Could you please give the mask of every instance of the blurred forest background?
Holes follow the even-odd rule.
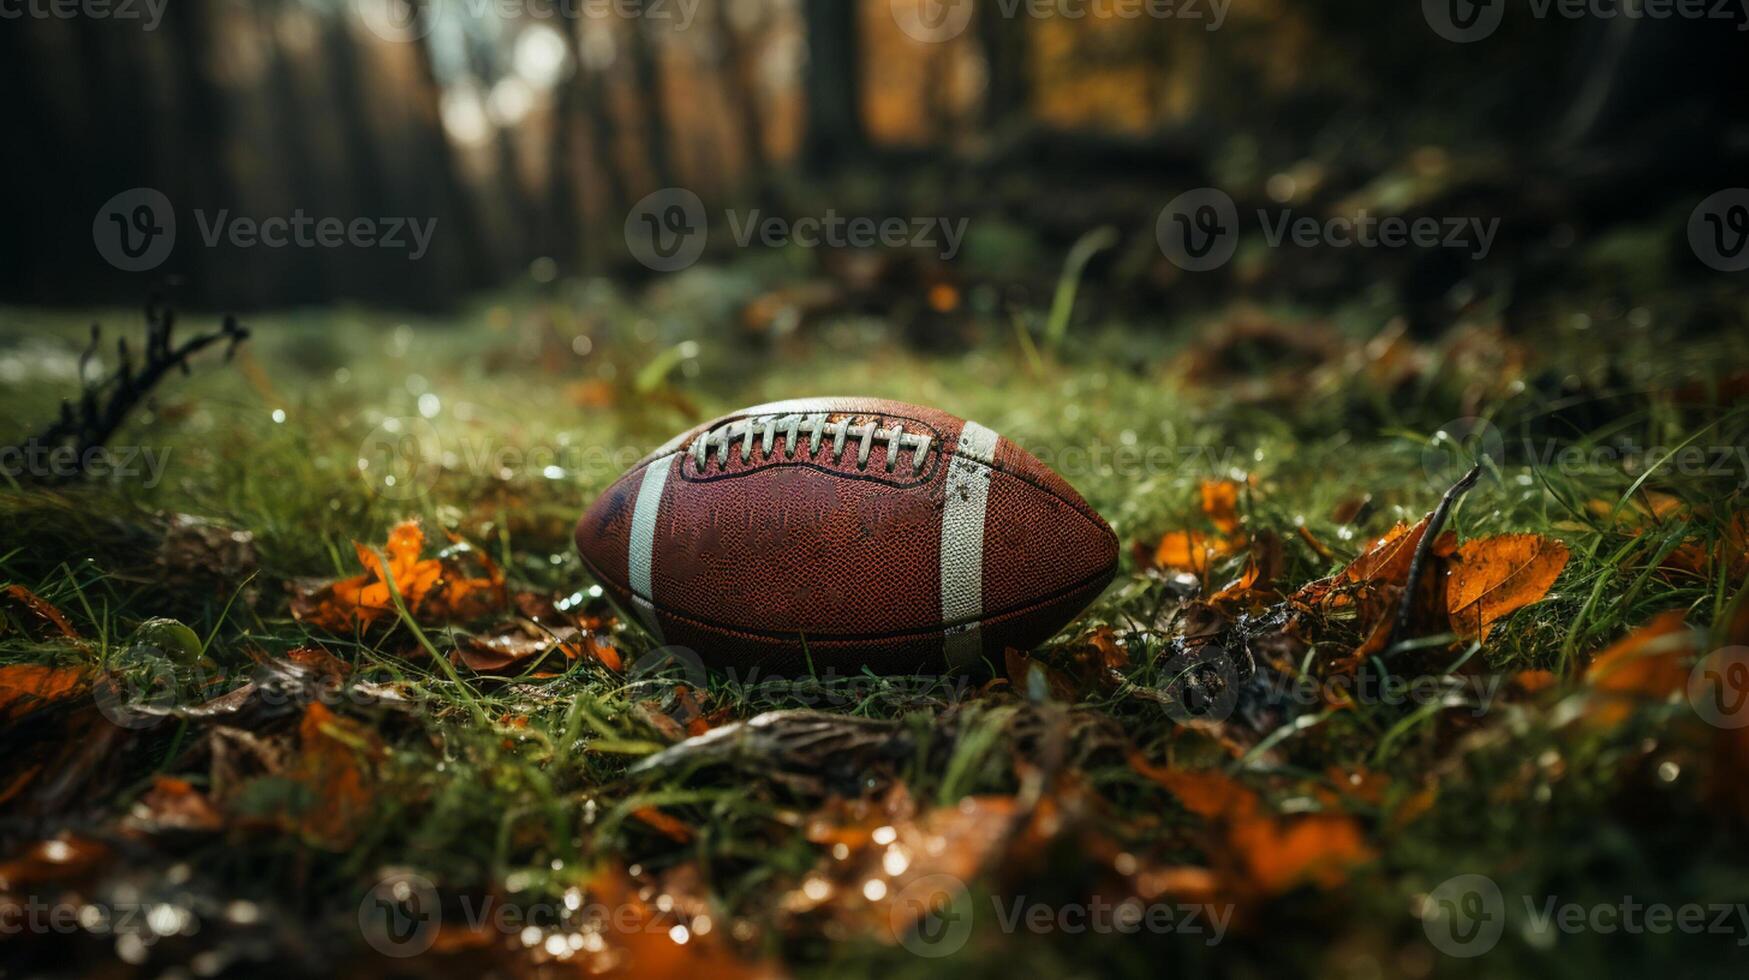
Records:
[[[766,214],[924,215],[971,219],[971,240],[958,260],[820,250],[789,271],[880,307],[946,284],[933,306],[953,305],[962,287],[985,285],[986,305],[1045,302],[1064,252],[1089,229],[1110,225],[1123,237],[1087,270],[1116,297],[1190,305],[1217,289],[1316,297],[1386,282],[1423,328],[1461,306],[1490,300],[1505,308],[1569,274],[1599,274],[1583,249],[1621,223],[1690,209],[1705,194],[1740,181],[1749,157],[1749,34],[1719,20],[1507,16],[1485,43],[1453,44],[1433,30],[1423,4],[1269,0],[1180,3],[1178,17],[1118,17],[1119,4],[1048,5],[1060,15],[1027,16],[1028,4],[977,3],[965,30],[940,43],[910,36],[902,21],[953,16],[959,4],[925,0],[524,0],[171,0],[134,18],[24,17],[0,26],[0,111],[8,141],[0,299],[33,304],[132,304],[162,279],[180,279],[179,303],[242,310],[349,301],[390,308],[443,310],[484,289],[589,276],[648,277],[623,240],[628,208],[661,187],[693,189],[711,212],[759,207]],[[1176,192],[1216,185],[1250,208],[1501,216],[1502,239],[1484,259],[1453,249],[1395,250],[1391,256],[1284,249],[1188,284],[1153,243],[1155,217]],[[313,217],[436,218],[437,235],[421,260],[385,248],[203,248],[190,213],[288,217],[299,210]],[[137,186],[163,191],[183,222],[172,258],[151,273],[118,273],[92,247],[92,217],[110,196]],[[1705,272],[1676,236],[1642,246],[1628,261]],[[714,220],[707,262],[735,248],[728,228]]]

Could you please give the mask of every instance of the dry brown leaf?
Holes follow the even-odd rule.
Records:
[[[0,665],[0,725],[7,725],[39,710],[83,696],[90,690],[90,673],[83,668],[45,666],[32,664]]]
[[[155,777],[153,785],[135,806],[128,823],[135,828],[150,833],[169,831],[189,831],[210,832],[222,829],[227,821],[207,797],[186,780],[160,775]]]
[[[1304,884],[1326,889],[1339,886],[1352,868],[1375,857],[1355,820],[1345,813],[1331,812],[1284,817],[1265,812],[1259,793],[1216,771],[1185,771],[1152,764],[1133,752],[1129,762],[1137,771],[1172,792],[1186,809],[1208,821],[1213,835],[1211,862],[1226,879],[1226,893],[1233,899],[1278,895]]]
[[[1661,701],[1686,688],[1690,673],[1686,660],[1695,651],[1695,636],[1684,627],[1682,610],[1672,610],[1662,614],[1597,654],[1586,672],[1586,679],[1594,693],[1588,716],[1594,723],[1607,727],[1618,724],[1630,715],[1636,703],[1643,701]]]
[[[1506,534],[1464,542],[1453,556],[1447,586],[1447,606],[1454,631],[1464,639],[1484,640],[1495,622],[1518,609],[1544,598],[1568,562],[1569,550],[1561,542],[1534,534]]]

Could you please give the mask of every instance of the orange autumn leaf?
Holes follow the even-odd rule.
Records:
[[[28,664],[16,664],[0,667],[0,724],[8,724],[46,707],[83,696],[89,688],[89,674],[82,668],[67,668]]]
[[[1179,770],[1166,766],[1155,766],[1137,753],[1132,753],[1129,760],[1132,767],[1173,794],[1188,811],[1209,819],[1228,817],[1248,818],[1260,808],[1260,800],[1255,792],[1221,773],[1214,771]]]
[[[1406,582],[1414,553],[1427,529],[1429,518],[1425,517],[1413,525],[1399,523],[1383,536],[1375,541],[1346,567],[1339,577],[1344,582],[1381,582],[1389,584],[1402,585]]]
[[[1544,598],[1569,560],[1569,550],[1561,542],[1534,534],[1506,534],[1464,542],[1454,555],[1448,581],[1447,608],[1454,631],[1461,637],[1484,640],[1495,622],[1518,609]]]
[[[1691,673],[1686,661],[1696,645],[1693,635],[1685,629],[1682,610],[1670,610],[1632,632],[1596,655],[1586,672],[1586,679],[1596,695],[1589,715],[1593,721],[1608,727],[1621,722],[1631,713],[1634,702],[1644,700],[1661,701],[1686,688]]]
[[[380,742],[368,728],[334,714],[319,701],[311,701],[299,726],[300,756],[292,775],[310,791],[309,804],[302,814],[299,827],[307,837],[332,846],[344,847],[352,841],[361,822],[370,812],[374,803],[366,766],[385,755]]]
[[[1171,531],[1164,534],[1152,554],[1153,564],[1157,567],[1200,574],[1207,570],[1213,559],[1233,555],[1247,544],[1245,536],[1241,533],[1237,507],[1239,484],[1229,480],[1204,480],[1199,487],[1201,511],[1217,532],[1211,533],[1194,530]]]
[[[1259,793],[1216,771],[1188,771],[1153,765],[1134,752],[1129,759],[1132,768],[1170,791],[1187,810],[1207,820],[1215,831],[1222,852],[1210,856],[1240,879],[1232,884],[1238,892],[1267,896],[1281,894],[1304,883],[1327,889],[1341,885],[1349,868],[1374,858],[1355,820],[1346,814],[1330,812],[1283,818],[1264,812]]]
[[[1337,813],[1318,813],[1291,820],[1278,820],[1262,817],[1239,822],[1230,830],[1230,839],[1252,882],[1265,894],[1276,896],[1304,883],[1326,890],[1342,885],[1351,866],[1371,860],[1373,856],[1353,818]]]
[[[1230,480],[1203,480],[1200,485],[1201,506],[1204,513],[1222,534],[1232,536],[1239,530],[1240,522],[1237,511],[1239,484]]]
[[[1512,684],[1519,690],[1527,694],[1534,694],[1551,687],[1558,683],[1559,677],[1549,670],[1532,669],[1519,672],[1512,677]]]
[[[1155,551],[1154,561],[1157,566],[1175,570],[1199,573],[1207,569],[1213,559],[1233,554],[1242,543],[1225,538],[1196,531],[1175,531],[1165,533]]]
[[[424,546],[424,534],[416,520],[408,520],[392,529],[385,545],[386,560],[373,549],[355,541],[355,551],[365,573],[295,594],[291,607],[294,617],[339,634],[398,617],[390,586],[391,582],[411,615],[420,622],[439,623],[471,619],[505,606],[508,600],[502,573],[483,553],[471,552],[483,569],[480,574],[470,574],[456,557],[419,558]]]

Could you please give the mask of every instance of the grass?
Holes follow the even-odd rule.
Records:
[[[291,967],[371,969],[356,923],[359,898],[390,869],[412,869],[438,883],[452,918],[457,895],[556,903],[613,867],[658,876],[686,868],[742,954],[820,975],[997,974],[1021,957],[1036,974],[1307,971],[1325,975],[1573,975],[1669,967],[1724,976],[1749,928],[1703,935],[1537,930],[1540,902],[1734,903],[1749,889],[1739,814],[1720,804],[1711,783],[1733,776],[1682,699],[1647,704],[1606,732],[1567,721],[1592,654],[1667,609],[1721,636],[1745,583],[1721,562],[1706,576],[1661,573],[1660,561],[1685,542],[1722,542],[1744,504],[1749,408],[1707,395],[1749,360],[1741,330],[1672,339],[1684,298],[1655,296],[1633,311],[1580,298],[1514,336],[1482,323],[1431,342],[1389,341],[1389,314],[1366,302],[1315,319],[1296,308],[1241,309],[1168,323],[1077,324],[1066,343],[1018,344],[1005,321],[964,352],[930,355],[900,349],[877,323],[841,319],[774,347],[723,336],[710,314],[580,286],[562,295],[514,295],[443,322],[407,322],[342,310],[264,317],[234,370],[210,363],[169,385],[115,443],[170,452],[161,483],[119,478],[54,493],[15,486],[0,493],[0,581],[24,586],[66,613],[86,642],[51,639],[10,611],[0,664],[121,664],[143,622],[168,615],[192,628],[209,663],[145,664],[205,698],[238,686],[251,663],[317,645],[401,698],[340,705],[330,736],[371,759],[364,812],[341,838],[310,831],[327,776],[295,767],[245,780],[239,793],[215,784],[214,728],[251,726],[183,716],[127,733],[111,769],[55,755],[81,715],[61,705],[4,735],[19,760],[49,760],[81,787],[51,813],[11,803],[0,860],[65,830],[108,841],[160,774],[226,799],[222,831],[136,837],[107,866],[217,900],[253,900],[287,929],[268,949],[297,948]],[[713,677],[696,698],[722,721],[798,706],[868,720],[889,752],[864,769],[779,744],[747,747],[750,760],[627,773],[670,740],[652,713],[676,713],[676,675],[613,671],[580,659],[556,675],[482,678],[448,664],[455,628],[429,624],[343,637],[301,625],[286,612],[288,581],[356,574],[353,540],[376,544],[404,517],[456,532],[504,566],[515,588],[593,602],[568,534],[582,508],[631,462],[681,428],[744,403],[850,391],[932,404],[989,425],[1061,470],[1129,544],[1198,524],[1202,480],[1240,479],[1244,529],[1282,535],[1288,587],[1331,573],[1398,520],[1418,520],[1462,470],[1436,434],[1482,416],[1507,448],[1451,516],[1459,538],[1528,531],[1564,541],[1573,556],[1548,597],[1503,621],[1478,648],[1434,640],[1446,665],[1470,656],[1496,675],[1546,668],[1560,677],[1552,694],[1486,706],[1374,703],[1303,711],[1239,753],[1174,722],[1158,698],[1180,624],[1161,619],[1175,585],[1126,561],[1114,587],[1038,656],[1059,663],[1107,623],[1127,645],[1123,684],[1082,687],[1064,704],[1044,684],[864,677],[774,685]],[[817,807],[900,784],[926,805],[1035,793],[1043,770],[1068,828],[966,879],[980,911],[1017,896],[1059,908],[1105,890],[1089,841],[1109,841],[1161,868],[1209,860],[1203,821],[1127,760],[1131,750],[1188,771],[1216,768],[1259,790],[1272,814],[1345,811],[1363,827],[1370,856],[1334,881],[1238,902],[1244,915],[1216,945],[1174,934],[1129,937],[1003,930],[983,914],[964,950],[942,961],[917,956],[864,923],[781,912],[826,850],[807,830]],[[19,435],[70,390],[83,321],[8,310],[0,416]],[[1483,959],[1452,958],[1430,945],[1417,910],[1443,880],[1486,873],[1506,896],[1508,931]],[[167,514],[193,514],[252,534],[256,559],[234,572],[169,574],[159,557]],[[448,456],[436,473],[387,469],[382,439],[430,439]],[[108,937],[80,933],[30,945],[88,966],[129,954]],[[247,930],[235,923],[153,945],[148,963],[178,962]],[[1649,490],[1680,500],[1684,518],[1661,526],[1630,519]],[[252,725],[265,737],[290,737],[296,706]],[[1347,797],[1341,772],[1376,776],[1379,792]],[[649,641],[622,626],[613,639],[633,661]],[[1398,651],[1367,668],[1382,678],[1417,661]],[[683,823],[678,837],[637,816],[649,807]],[[1241,570],[1238,555],[1203,576],[1215,588]],[[1328,349],[1296,368],[1308,338]]]

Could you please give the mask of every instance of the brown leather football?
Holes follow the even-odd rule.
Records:
[[[817,398],[772,403],[738,411],[684,432],[638,463],[593,503],[576,528],[576,543],[586,566],[617,604],[662,643],[690,648],[705,664],[780,673],[815,671],[904,673],[1001,662],[1004,647],[1031,648],[1065,625],[1111,581],[1118,547],[1110,527],[1058,474],[988,428],[932,408],[869,398]]]

